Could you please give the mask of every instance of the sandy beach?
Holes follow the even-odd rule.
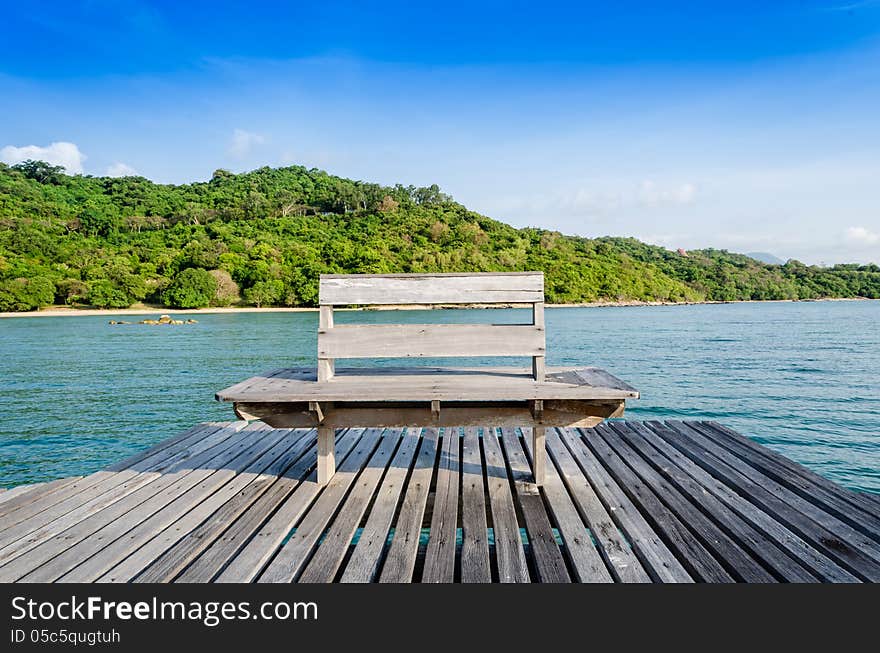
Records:
[[[194,309],[174,309],[160,306],[136,305],[126,309],[110,309],[76,308],[64,306],[54,306],[34,311],[14,312],[0,312],[0,318],[36,317],[95,316],[115,316],[168,315],[172,317],[184,315],[236,313],[279,313],[318,312],[318,307],[214,307]],[[823,298],[804,300],[752,300],[685,302],[644,302],[640,301],[594,302],[571,304],[547,304],[546,308],[586,308],[657,306],[678,306],[712,304],[755,303],[821,302],[828,301],[880,301],[866,298]],[[340,308],[335,310],[417,310],[467,308],[486,308],[482,305],[467,305],[444,306],[430,305],[390,305],[365,309],[357,308]],[[494,304],[491,308],[504,308]],[[520,306],[511,305],[507,308],[515,308]]]

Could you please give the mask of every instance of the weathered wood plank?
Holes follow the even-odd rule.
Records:
[[[754,526],[759,533],[764,534],[778,547],[786,552],[790,558],[796,561],[821,579],[836,582],[858,582],[857,578],[848,572],[765,512],[709,473],[667,442],[664,438],[656,436],[659,431],[667,431],[666,426],[651,429],[640,423],[627,423],[631,430],[638,434],[644,442],[648,443],[660,452],[680,469],[696,480],[702,488],[714,495],[742,518]],[[784,577],[794,579],[798,571],[788,571],[785,567],[784,560],[778,559],[772,547],[768,546],[761,554],[773,560],[773,564]],[[637,438],[633,435],[633,442]]]
[[[611,423],[595,430],[641,477],[664,501],[701,539],[706,546],[721,560],[725,562],[737,580],[753,583],[775,582],[776,578],[769,573],[760,562],[768,563],[765,553],[777,551],[771,542],[742,521],[711,494],[673,465],[658,452],[641,443],[637,438],[628,438],[630,431],[623,425]],[[815,579],[780,552],[772,561],[784,561],[786,571],[796,576],[785,580],[804,582]]]
[[[462,537],[461,560],[461,583],[484,583],[491,582],[491,567],[489,554],[486,503],[484,488],[484,472],[480,447],[480,439],[478,429],[471,427],[465,429],[462,450]]]
[[[828,482],[817,482],[818,476],[808,473],[806,469],[795,464],[784,464],[778,457],[769,455],[770,449],[757,450],[741,440],[744,436],[734,437],[725,429],[701,422],[691,425],[714,442],[728,449],[733,453],[746,460],[754,467],[807,500],[880,543],[880,517],[858,506],[837,489],[833,491],[827,487]]]
[[[314,469],[314,462],[308,458],[317,447],[313,447],[287,474],[267,496],[268,506],[278,506],[277,510],[266,520],[267,512],[262,512],[257,509],[251,510],[239,522],[236,538],[239,542],[245,542],[234,555],[225,557],[226,567],[217,566],[216,571],[221,572],[215,577],[216,582],[232,583],[249,582],[256,578],[280,546],[293,527],[298,523],[322,488],[317,484],[317,473]],[[342,434],[336,441],[336,457],[343,462],[363,435],[364,429],[351,429]],[[311,469],[309,477],[297,483]]]
[[[420,449],[411,473],[402,505],[395,526],[393,537],[380,573],[380,582],[387,583],[411,582],[415,566],[425,509],[438,452],[439,431],[434,428],[426,428],[422,432]]]
[[[546,350],[543,327],[527,325],[454,324],[359,324],[355,325],[344,325],[318,332],[318,358],[379,358],[517,356],[543,356]]]
[[[255,429],[223,452],[211,466],[190,471],[176,480],[173,484],[100,528],[28,574],[22,579],[28,582],[51,582],[63,579],[67,582],[93,580],[155,532],[174,520],[180,513],[210,496],[265,452],[266,448],[274,445],[275,437],[267,439],[265,429]]]
[[[376,495],[375,501],[353,552],[344,569],[340,582],[347,583],[366,583],[375,580],[381,557],[385,549],[389,533],[409,469],[415,459],[416,452],[419,447],[418,433],[411,430],[403,435],[402,441]]]
[[[570,562],[575,582],[612,583],[613,579],[591,537],[588,529],[582,520],[552,462],[546,470],[542,491],[547,503],[548,508],[557,525],[564,544],[564,552]],[[526,436],[523,440],[526,446],[526,452],[534,462],[535,456],[534,447]]]
[[[299,583],[331,583],[335,577],[352,541],[354,535],[372,497],[401,439],[399,429],[386,433],[366,467],[360,474],[346,500],[311,559],[298,579]],[[401,447],[407,446],[409,451],[402,451],[402,458],[396,459],[407,465],[415,449],[413,441],[404,441]]]
[[[307,433],[294,431],[282,433],[277,442],[225,484],[199,503],[191,504],[189,509],[177,512],[172,521],[166,518],[160,523],[143,531],[139,539],[149,544],[155,540],[161,541],[164,550],[153,558],[135,578],[136,582],[171,582],[223,533],[233,522],[267,491],[277,478],[299,459],[312,442]],[[142,545],[136,553],[142,560],[146,559],[144,548],[154,548]],[[267,439],[275,439],[277,432],[273,432]],[[114,567],[107,566],[101,577]],[[211,578],[199,578],[199,582],[205,582]],[[179,580],[191,582],[182,576]]]
[[[192,529],[209,515],[213,517],[222,510],[227,511],[220,521],[232,516],[232,510],[260,488],[260,481],[267,485],[276,465],[285,463],[284,454],[297,436],[293,433],[281,431],[269,431],[256,443],[196,488],[191,489],[144,520],[96,554],[60,578],[58,582],[92,582],[100,578],[121,561],[138,551],[165,529],[173,528],[190,536]],[[211,542],[211,531],[201,525],[199,546]],[[190,549],[178,549],[176,559],[182,565],[189,561]],[[260,474],[265,469],[266,475]]]
[[[483,442],[487,480],[487,487],[491,509],[495,556],[497,565],[499,583],[527,583],[531,581],[508,477],[507,467],[497,433],[493,427],[483,427]]]
[[[15,487],[4,493],[5,502],[0,503],[0,519],[10,519],[12,514],[35,501],[39,500],[68,486],[80,482],[83,477],[75,476],[47,482]]]
[[[245,390],[222,389],[216,395],[220,401],[243,402],[377,401],[428,401],[432,400],[472,402],[485,401],[525,401],[537,399],[606,401],[638,398],[638,392],[634,390],[586,385],[576,374],[566,378],[562,373],[575,371],[579,368],[547,368],[545,382],[535,381],[531,368],[389,367],[338,368],[331,382],[317,383],[316,368],[291,368],[270,379],[260,379]]]
[[[610,513],[633,547],[648,572],[657,580],[663,582],[693,582],[692,571],[686,570],[684,562],[676,554],[682,547],[667,546],[668,539],[660,537],[654,526],[649,524],[645,514],[641,512],[625,487],[625,482],[606,470],[595,453],[585,442],[584,437],[595,437],[590,431],[582,435],[574,429],[558,431],[563,435],[563,440],[608,509]]]
[[[534,561],[539,582],[548,583],[568,583],[570,579],[562,553],[555,539],[552,526],[541,495],[533,480],[533,472],[524,453],[516,429],[502,428],[502,440],[519,505],[524,519],[529,541],[531,554]]]
[[[855,546],[840,536],[839,531],[848,529],[858,539],[868,539],[826,513],[750,467],[743,461],[728,451],[712,442],[684,423],[671,421],[666,423],[676,435],[666,440],[717,478],[721,479],[796,533],[852,573],[865,580],[880,581],[880,568],[861,548]],[[874,545],[869,545],[868,550],[874,549]]]
[[[12,487],[4,490],[2,495],[0,495],[0,505],[11,499],[23,494],[31,492],[40,488],[46,484],[44,483],[31,483],[29,484],[25,484]],[[59,481],[68,479],[58,479]],[[70,477],[73,478],[80,478],[78,477]]]
[[[855,506],[875,517],[880,515],[880,495],[850,490],[839,485],[814,472],[806,467],[786,457],[767,447],[761,445],[750,438],[714,421],[701,422],[734,440],[749,450],[748,458],[754,454],[772,460],[797,475],[804,477],[824,489],[841,497]]]
[[[613,514],[626,526],[629,532],[638,536],[638,544],[644,551],[642,555],[652,561],[652,565],[658,568],[655,577],[666,582],[689,581],[690,578],[671,553],[656,537],[626,496],[616,486],[613,481],[586,452],[579,452],[589,476],[604,492],[609,511],[605,507],[575,459],[563,443],[556,428],[548,432],[548,450],[558,470],[558,475],[573,499],[575,507],[594,538],[601,554],[617,581],[628,583],[649,583],[652,579],[629,544],[625,541],[609,513]]]
[[[63,510],[63,506],[77,500],[77,495],[87,492],[97,485],[100,487],[101,482],[113,477],[113,473],[107,472],[98,472],[79,478],[73,482],[65,484],[53,492],[43,495],[21,506],[2,517],[3,530],[0,534],[0,547],[18,537],[14,535],[17,525],[44,521],[43,513],[57,506],[59,510]]]
[[[90,515],[73,526],[42,542],[26,552],[0,566],[0,582],[11,582],[31,574],[43,564],[63,556],[62,563],[68,559],[67,552],[80,542],[90,537],[101,538],[95,534],[105,528],[114,528],[114,523],[135,508],[169,501],[187,489],[187,483],[199,482],[212,473],[215,469],[197,469],[200,464],[216,464],[227,459],[253,443],[250,438],[258,437],[259,433],[250,432],[245,436],[231,442],[225,438],[198,454],[179,462],[180,468],[173,467],[154,481],[143,486],[100,511]],[[32,579],[44,576],[41,572],[31,575]],[[188,464],[190,469],[181,469]]]
[[[41,498],[25,506],[2,519],[3,528],[0,532],[0,551],[9,544],[18,540],[106,492],[115,486],[137,475],[136,471],[124,472],[98,472],[82,479],[82,488],[80,483],[69,484],[57,492]]]
[[[353,451],[319,495],[315,503],[298,524],[295,531],[260,575],[257,583],[292,582],[298,577],[308,560],[336,509],[380,440],[382,431],[378,429],[367,429]]]
[[[240,415],[249,415],[277,428],[315,427],[327,429],[329,442],[332,428],[349,428],[370,423],[373,427],[396,428],[432,426],[462,427],[478,425],[490,421],[497,426],[519,426],[533,423],[532,411],[526,403],[497,402],[489,405],[468,405],[435,401],[429,402],[415,402],[402,405],[386,402],[371,406],[336,404],[326,410],[320,422],[315,411],[306,411],[304,402],[236,403],[235,408]],[[576,401],[565,401],[564,410],[554,409],[555,402],[544,402],[552,405],[543,411],[541,422],[542,426],[593,426],[621,411],[624,400],[596,402]],[[365,388],[361,392],[371,393],[376,391]]]
[[[133,474],[128,480],[124,480],[111,489],[104,492],[91,500],[56,518],[45,513],[40,517],[45,517],[46,521],[26,524],[33,529],[0,548],[0,563],[5,563],[23,554],[47,540],[112,504],[141,487],[159,478],[160,474],[149,472],[140,473],[128,472],[116,472],[121,476]]]
[[[494,303],[530,303],[543,300],[543,272],[515,272],[511,273],[480,273],[369,275],[321,275],[319,283],[319,304],[326,305],[464,304],[473,303],[485,304]]]
[[[602,462],[635,504],[636,504],[658,532],[662,532],[665,539],[685,567],[700,579],[709,582],[733,582],[733,577],[678,516],[665,505],[661,499],[598,434],[596,428],[583,441]]]
[[[103,493],[97,493],[100,488],[96,488],[95,496],[63,515],[57,516],[63,506],[59,505],[41,514],[37,529],[32,530],[25,536],[0,548],[0,562],[6,562],[20,555],[96,513],[160,477],[159,472],[135,472],[132,468],[121,472],[115,472],[115,478],[107,479]],[[186,458],[205,451],[223,441],[225,435],[231,436],[239,431],[240,423],[230,425],[224,433],[217,434],[217,429],[210,429],[215,436],[208,438],[200,438],[186,445]],[[78,494],[74,499],[87,499]],[[27,525],[32,526],[38,523],[29,521]],[[157,465],[145,465],[152,468]],[[161,460],[156,463],[161,467]]]
[[[224,426],[228,426],[228,424],[220,424],[207,422],[203,422],[195,425],[173,437],[163,440],[150,447],[131,456],[117,463],[111,465],[105,468],[106,471],[113,472],[122,471],[130,468],[148,458],[170,447],[186,440],[190,440],[199,435],[204,433],[208,430],[216,431]]]
[[[458,510],[460,457],[461,438],[458,428],[444,430],[438,469],[433,512],[422,577],[422,582],[429,583],[454,582]]]

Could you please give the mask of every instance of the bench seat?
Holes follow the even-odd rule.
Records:
[[[276,428],[313,427],[317,429],[317,483],[324,487],[335,473],[335,431],[354,427],[484,427],[488,425],[531,429],[535,485],[542,485],[546,466],[546,427],[591,427],[608,418],[622,416],[626,400],[640,396],[634,388],[603,370],[592,367],[547,367],[543,272],[486,272],[346,275],[320,275],[316,368],[284,368],[250,378],[215,394],[219,401],[231,402],[239,419],[259,419]],[[334,309],[349,306],[401,306],[426,305],[528,306],[528,322],[513,324],[469,323],[393,324],[335,323]],[[399,367],[374,364],[368,367],[337,367],[337,360],[469,358],[531,358],[532,368]]]
[[[637,398],[638,392],[623,381],[598,368],[549,368],[544,381],[535,381],[529,370],[514,368],[341,368],[331,380],[318,382],[315,368],[284,368],[251,378],[217,393],[217,400],[232,402],[237,416],[243,419],[258,419],[278,428],[301,427],[347,428],[368,424],[375,427],[482,426],[488,423],[514,427],[526,424],[591,427],[610,417],[622,416],[626,399]]]
[[[600,368],[547,367],[545,381],[535,381],[530,368],[366,367],[338,368],[334,377],[327,381],[318,382],[316,368],[280,368],[254,377],[215,393],[217,400],[227,402],[284,402],[333,401],[337,402],[388,401],[481,401],[553,399],[592,400],[621,400],[639,398],[638,390]]]

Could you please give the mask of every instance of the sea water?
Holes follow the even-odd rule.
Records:
[[[629,419],[714,419],[852,489],[880,492],[880,301],[848,301],[632,307],[547,308],[548,365],[589,365],[602,367],[640,389],[643,398],[628,402]],[[196,314],[176,311],[175,317],[195,317],[199,324],[170,326],[110,325],[108,316],[89,315],[1,319],[0,324],[0,487],[92,472],[202,421],[235,419],[230,405],[214,402],[214,392],[262,371],[279,367],[315,364],[317,314],[312,312]],[[514,323],[529,320],[527,310],[501,310],[393,311],[337,312],[336,323],[359,322],[417,323],[429,321]],[[527,360],[472,359],[464,361],[419,360],[394,364],[527,364]]]

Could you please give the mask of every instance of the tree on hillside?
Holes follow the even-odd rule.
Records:
[[[65,171],[63,166],[52,165],[44,161],[32,160],[28,159],[12,166],[12,169],[22,172],[26,177],[34,180],[42,184],[60,184]]]
[[[217,281],[207,270],[200,268],[187,268],[178,274],[163,294],[163,301],[168,305],[175,308],[200,308],[209,306],[215,298],[217,290]]]

